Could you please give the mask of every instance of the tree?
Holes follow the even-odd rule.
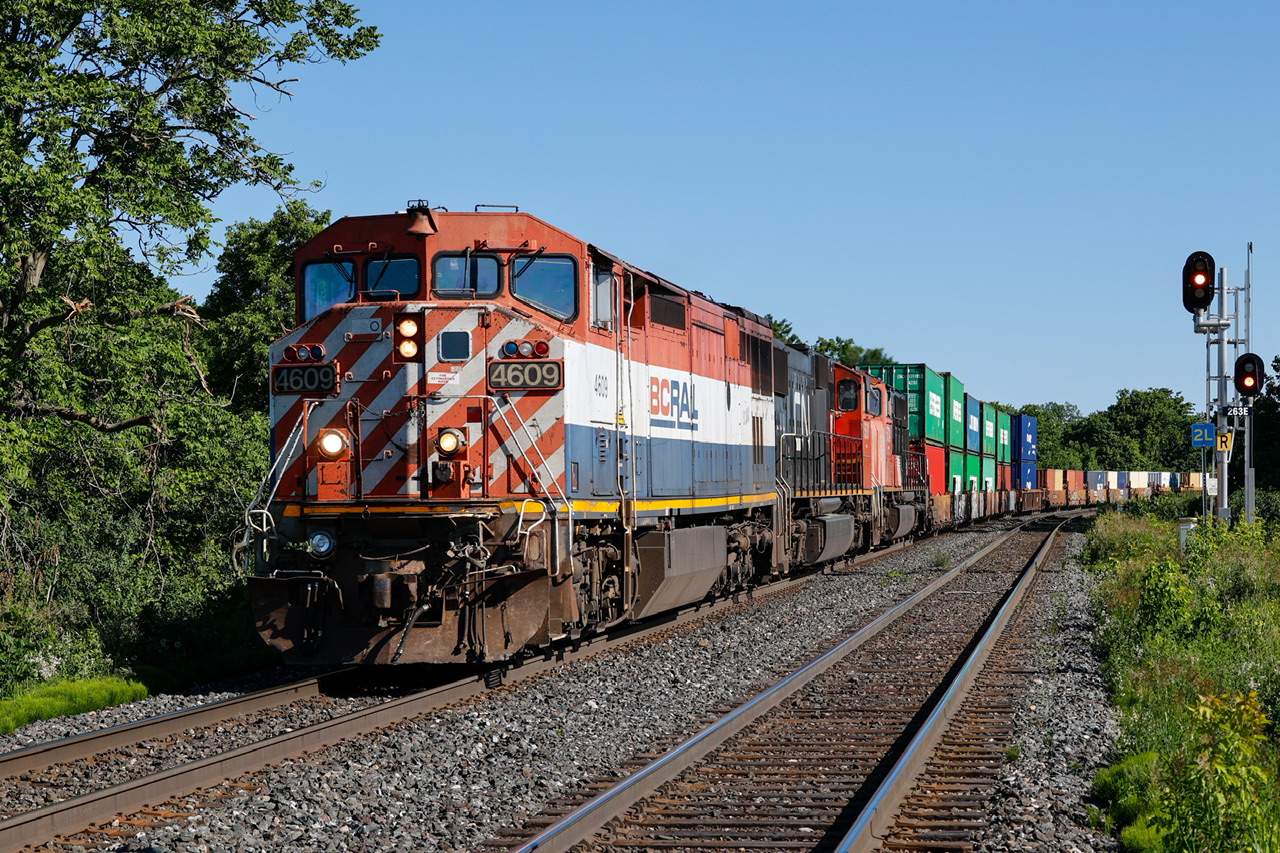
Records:
[[[1176,392],[1166,388],[1151,388],[1144,391],[1123,389],[1117,392],[1116,401],[1104,412],[1116,434],[1130,438],[1140,450],[1124,470],[1188,471],[1199,467],[1199,454],[1190,445],[1191,425],[1197,420],[1193,405]],[[1115,466],[1107,466],[1107,470],[1121,470]]]
[[[771,314],[765,315],[770,322],[774,333],[774,337],[781,342],[791,346],[803,347],[807,346],[801,338],[794,333],[791,323],[787,320],[774,318]]]
[[[285,159],[262,148],[249,131],[251,99],[287,95],[286,68],[329,59],[352,60],[376,46],[378,37],[344,0],[10,0],[0,11],[0,379],[0,635],[35,618],[55,644],[39,656],[64,675],[76,670],[73,661],[109,653],[118,663],[161,643],[145,638],[158,624],[181,624],[238,582],[226,559],[225,542],[266,469],[265,416],[230,411],[208,382],[195,336],[200,320],[190,301],[170,288],[164,276],[208,252],[213,200],[234,183],[260,184],[285,193],[298,186]]]
[[[211,327],[203,337],[209,365],[209,385],[215,393],[230,399],[233,410],[265,412],[267,408],[267,390],[270,344],[294,326],[294,288],[290,270],[295,250],[329,224],[330,212],[318,212],[301,200],[291,200],[277,210],[269,221],[250,220],[232,225],[226,233],[225,247],[216,265],[219,276],[200,311]]]
[[[1038,464],[1040,468],[1083,470],[1085,466],[1078,448],[1068,445],[1068,434],[1073,424],[1081,420],[1083,416],[1076,404],[1048,402],[1021,406],[1016,413],[1036,417],[1038,424]]]
[[[341,0],[101,0],[77,3],[11,0],[0,14],[0,93],[0,312],[0,407],[12,415],[65,418],[104,431],[156,425],[156,412],[142,412],[120,420],[103,419],[82,400],[55,404],[35,392],[31,356],[67,326],[162,318],[197,321],[189,299],[120,300],[113,285],[126,237],[139,257],[163,274],[206,253],[213,216],[208,205],[226,188],[236,183],[263,184],[283,190],[296,185],[289,164],[260,146],[248,130],[252,115],[241,102],[261,93],[287,95],[284,67],[330,59],[355,59],[376,45],[379,36],[371,27],[359,27],[354,8]],[[52,282],[47,275],[55,262],[61,274]]]
[[[840,337],[830,338],[818,337],[815,349],[819,352],[847,366],[854,367],[861,364],[893,364],[898,363],[881,348],[864,348],[858,345],[851,339]]]

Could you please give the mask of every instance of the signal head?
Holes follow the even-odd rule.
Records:
[[[1182,291],[1184,307],[1193,314],[1210,307],[1216,294],[1216,266],[1213,257],[1207,252],[1197,251],[1190,254],[1184,265],[1182,276]]]
[[[1233,380],[1237,393],[1242,399],[1251,400],[1260,394],[1265,373],[1262,359],[1254,353],[1245,353],[1237,358],[1233,374]]]

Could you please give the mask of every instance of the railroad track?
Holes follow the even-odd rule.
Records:
[[[109,786],[94,783],[96,768],[140,761],[144,769],[164,762],[165,747],[175,739],[201,739],[201,731],[221,726],[257,727],[272,710],[291,703],[323,704],[322,680],[340,677],[335,673],[126,725],[0,754],[0,794],[9,786],[42,789],[49,803],[26,811],[0,805],[0,853],[8,853],[72,837],[77,844],[134,834],[140,829],[182,818],[186,814],[163,806],[177,794],[211,789],[226,781],[426,713],[538,675],[567,660],[598,652],[619,639],[654,643],[692,623],[749,607],[752,599],[787,594],[806,581],[803,577],[772,584],[752,594],[691,608],[660,622],[630,626],[503,667],[487,670],[340,715],[320,713],[325,719],[308,726],[253,739],[231,750],[217,750],[195,760],[166,765]]]
[[[0,755],[0,791],[17,781],[48,790],[47,804],[24,811],[0,807],[0,853],[34,847],[62,838],[75,846],[105,841],[186,817],[171,798],[184,793],[204,791],[209,802],[226,795],[216,792],[223,782],[348,739],[359,737],[394,723],[473,698],[504,683],[509,686],[542,673],[569,658],[610,649],[603,637],[582,641],[580,650],[560,649],[501,671],[473,674],[464,679],[376,704],[305,727],[246,742],[235,748],[143,773],[118,784],[89,784],[90,790],[65,789],[67,779],[99,776],[95,768],[135,762],[143,769],[153,764],[152,756],[175,738],[200,738],[202,730],[233,725],[267,728],[260,721],[286,703],[319,703],[323,698],[318,678],[136,723]],[[728,600],[687,611],[663,623],[629,628],[615,633],[640,642],[657,642],[690,623],[723,616],[751,605],[749,601]],[[759,588],[749,599],[784,595],[801,587],[806,577]],[[887,555],[879,552],[848,562],[845,568]]]
[[[944,801],[935,794],[950,788],[973,790],[972,778],[951,785],[947,773],[974,774],[983,768],[998,769],[1003,753],[993,754],[985,731],[959,735],[947,748],[966,766],[934,768],[934,792],[923,795],[930,812],[904,810],[904,802],[1025,593],[1056,528],[1013,531],[768,690],[733,710],[690,740],[639,760],[621,783],[603,782],[564,800],[529,825],[532,837],[518,833],[493,839],[485,848],[523,852],[582,850],[636,851],[805,850],[861,851],[877,849],[899,814],[918,829],[928,823],[933,835],[902,830],[890,849],[964,849],[963,835],[975,827],[975,799]],[[981,698],[970,704],[970,715],[984,716],[986,708]]]

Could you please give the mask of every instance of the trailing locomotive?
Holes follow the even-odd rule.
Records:
[[[1008,488],[999,493],[931,485],[929,449],[911,431],[905,389],[814,352],[777,343],[767,318],[677,286],[519,210],[445,211],[417,201],[400,213],[342,218],[299,249],[295,259],[297,327],[271,347],[272,466],[265,504],[249,509],[253,562],[251,601],[261,637],[292,662],[449,662],[502,660],[534,647],[749,587],[764,580],[981,515],[1051,503],[1056,493]]]

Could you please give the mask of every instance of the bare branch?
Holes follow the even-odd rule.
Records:
[[[146,414],[114,423],[106,422],[86,412],[65,407],[39,403],[29,400],[15,402],[14,408],[18,413],[31,416],[51,416],[67,421],[83,423],[102,433],[113,433],[132,428],[145,426],[157,431],[158,429],[154,415]]]

